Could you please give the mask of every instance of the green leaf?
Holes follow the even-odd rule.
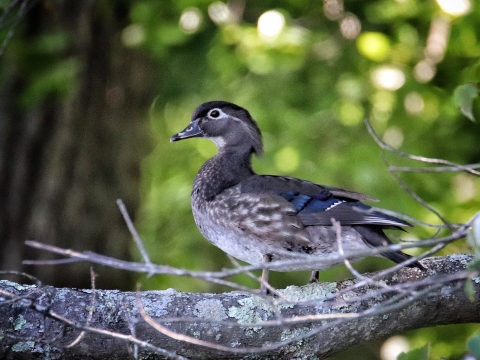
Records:
[[[480,359],[480,332],[478,332],[470,338],[467,342],[467,346],[470,352],[472,352],[474,356],[476,359]]]
[[[467,279],[465,282],[464,286],[464,290],[469,300],[472,302],[475,300],[475,288],[472,280],[471,279]]]
[[[397,360],[428,360],[429,356],[429,344],[427,344],[422,347],[412,350],[406,353],[402,353],[398,356]]]
[[[467,269],[467,270],[472,271],[480,271],[480,260],[474,260],[468,264]]]
[[[478,91],[475,83],[469,83],[464,85],[459,86],[455,89],[453,97],[455,106],[460,109],[463,114],[472,121],[475,121],[472,110],[473,106],[473,102],[475,98],[478,98]]]

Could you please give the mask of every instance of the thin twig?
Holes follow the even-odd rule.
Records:
[[[204,272],[192,271],[161,265],[153,265],[156,274],[163,274],[194,277],[222,285],[230,286],[240,290],[249,289],[235,283],[220,279],[244,273],[246,271],[260,270],[266,268],[273,270],[299,264],[309,265],[313,268],[324,260],[307,255],[299,254],[296,259],[290,260],[273,261],[269,263],[263,263],[215,272]],[[135,262],[131,262],[120,260],[90,252],[77,252],[69,249],[65,249],[31,240],[24,241],[27,246],[28,246],[71,257],[116,268],[138,272],[147,273],[151,270],[146,264]],[[427,239],[412,243],[395,244],[377,247],[367,250],[359,252],[350,256],[332,255],[330,259],[342,262],[344,258],[349,258],[373,256],[386,252],[397,251],[410,248],[417,248],[434,246],[440,244],[443,246],[448,243],[466,237],[466,230],[470,225],[468,223],[450,235],[436,239]],[[409,264],[412,258],[403,263],[404,265]]]
[[[391,172],[391,174],[395,179],[398,184],[415,200],[421,205],[434,214],[446,225],[449,229],[454,230],[454,226],[444,217],[436,210],[431,206],[412,189],[402,180],[400,178],[395,172]],[[384,156],[381,156],[388,168],[388,162]]]
[[[90,267],[91,285],[92,293],[89,312],[85,324],[85,326],[89,326],[90,323],[93,317],[93,313],[95,305],[96,292],[95,281],[97,275],[95,273],[92,267]],[[84,337],[87,333],[84,329],[76,339],[66,346],[66,348],[70,348],[74,346],[80,342]]]
[[[428,173],[432,173],[453,172],[464,171],[464,168],[460,169],[457,167],[449,166],[427,167],[418,167],[398,166],[389,166],[388,169],[391,172],[411,172]],[[463,166],[472,169],[476,169],[480,168],[480,164],[476,163],[477,164],[469,164]]]
[[[140,297],[137,297],[137,308],[145,322],[146,322],[159,332],[173,339],[213,349],[220,351],[238,354],[249,354],[265,352],[271,350],[277,349],[284,346],[301,340],[317,334],[321,329],[330,327],[332,325],[325,326],[321,326],[320,329],[315,329],[305,334],[268,345],[265,345],[261,347],[256,347],[234,348],[217,344],[179,333],[173,331],[153,320],[146,312],[141,301]],[[343,314],[342,318],[346,318],[349,320],[358,318],[359,314]],[[303,322],[308,320],[312,321],[317,315],[311,315],[304,318]],[[338,317],[339,313],[333,316]],[[255,326],[262,325],[260,323]]]
[[[117,199],[116,203],[132,236],[143,259],[145,263],[149,266],[151,270],[149,271],[147,277],[151,277],[154,273],[153,269],[154,267],[146,250],[143,244],[143,242],[136,229],[129,215],[125,205],[121,199]]]
[[[84,330],[91,333],[102,335],[121,340],[131,343],[136,344],[141,347],[148,349],[161,355],[165,356],[170,359],[179,360],[189,360],[186,358],[161,348],[154,346],[147,342],[139,339],[132,336],[110,331],[89,326],[84,326],[77,324],[73,321],[58,314],[50,311],[48,316],[54,319],[64,323],[67,325],[77,329]]]
[[[380,271],[376,273],[368,279],[375,280],[379,280],[390,274],[394,273],[402,268],[414,263],[425,257],[433,254],[437,252],[442,249],[446,245],[442,244],[438,244],[437,246],[429,250],[418,256],[412,257],[405,261],[387,269]],[[362,287],[367,285],[369,283],[363,280],[347,288],[341,290],[329,296],[326,296],[324,300],[327,301],[331,301],[348,292]]]
[[[53,266],[60,265],[77,262],[81,261],[81,259],[75,258],[64,258],[64,259],[44,260],[25,260],[22,264],[28,265],[45,266],[43,265]]]
[[[36,285],[40,287],[41,286],[43,286],[41,280],[34,276],[27,273],[18,271],[10,270],[2,270],[1,272],[0,270],[0,275],[11,275],[20,276],[25,278],[31,281]]]
[[[425,163],[443,165],[456,168],[460,171],[464,171],[476,176],[480,176],[480,172],[474,170],[467,165],[462,165],[451,162],[443,159],[431,158],[409,154],[394,148],[383,141],[380,138],[376,133],[372,126],[367,118],[365,118],[364,123],[368,131],[377,144],[383,149],[393,153],[399,156],[413,160]]]
[[[338,251],[340,255],[345,257],[343,246],[341,233],[342,231],[340,222],[337,221],[333,218],[331,218],[332,226],[334,229],[336,234],[336,238],[338,247]],[[370,280],[368,277],[364,276],[357,271],[351,264],[349,260],[346,258],[344,258],[344,264],[351,273],[356,277],[367,282],[374,284],[375,282]]]

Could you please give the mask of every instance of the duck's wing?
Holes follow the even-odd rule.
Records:
[[[387,228],[395,228],[403,226],[411,226],[409,223],[360,202],[360,200],[369,200],[374,199],[367,195],[342,189],[329,187],[298,179],[288,177],[255,175],[240,184],[242,193],[271,194],[272,198],[276,197],[278,202],[287,201],[294,207],[297,217],[304,226],[332,226],[332,218],[344,225],[375,225]]]

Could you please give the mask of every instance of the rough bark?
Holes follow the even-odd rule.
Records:
[[[16,270],[24,259],[49,259],[51,255],[40,254],[25,247],[23,243],[28,238],[60,246],[87,249],[125,259],[129,258],[130,238],[115,203],[116,198],[123,198],[133,217],[139,202],[140,164],[148,150],[148,121],[147,110],[154,95],[152,76],[153,66],[145,56],[124,47],[120,39],[121,30],[128,24],[129,3],[120,1],[105,6],[100,1],[82,1],[40,2],[30,11],[15,35],[16,47],[12,41],[2,62],[3,67],[0,91],[0,240],[2,247],[0,258],[0,269]],[[89,287],[88,265],[73,264],[62,267],[29,267],[24,270],[55,286]],[[47,91],[31,93],[28,103],[24,101],[36,78],[46,76],[66,63],[73,64],[76,72],[72,78],[66,77],[65,92]],[[132,283],[124,275],[107,270],[99,280],[102,287],[129,289]],[[67,45],[60,45],[53,39],[49,43],[56,51],[41,48],[34,44],[48,43],[44,38],[53,35],[65,39]]]
[[[446,283],[435,291],[400,308],[355,319],[307,320],[297,324],[281,324],[274,326],[252,325],[259,322],[276,319],[279,311],[284,319],[307,315],[360,313],[390,299],[394,294],[379,294],[377,287],[371,285],[345,294],[332,302],[318,301],[307,304],[288,304],[276,298],[237,292],[218,294],[181,293],[172,289],[139,293],[97,290],[91,326],[137,337],[164,349],[192,359],[246,358],[251,359],[305,359],[314,356],[322,358],[364,341],[383,338],[396,333],[428,326],[474,322],[480,322],[480,278],[472,280],[476,291],[475,299],[469,300],[459,282]],[[8,281],[0,281],[0,289],[28,299],[34,299],[33,306],[27,309],[25,300],[7,303],[0,307],[0,358],[29,358],[42,357],[72,359],[130,358],[131,346],[126,341],[89,332],[78,344],[70,348],[64,348],[79,335],[80,330],[45,317],[38,309],[45,307],[81,325],[86,324],[93,291],[19,285]],[[440,278],[463,271],[472,257],[460,255],[423,260],[429,271],[406,268],[382,280],[389,285],[413,283],[427,278],[435,280],[429,286],[438,283]],[[173,321],[161,323],[171,331],[232,348],[230,353],[173,339],[156,331],[139,316],[137,297],[141,299],[144,308],[154,320],[178,318],[188,318],[194,321]],[[352,285],[356,280],[347,280],[336,283],[311,284],[301,287],[292,286],[280,291],[283,295],[296,300],[318,299]],[[260,349],[293,338],[297,339],[291,343],[264,352]],[[142,349],[140,358],[155,357],[150,351]],[[239,353],[245,348],[259,347],[258,352]],[[350,303],[346,300],[360,296],[364,299]],[[317,329],[322,329],[311,336],[304,336]]]

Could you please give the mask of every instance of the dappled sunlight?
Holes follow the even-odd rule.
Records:
[[[371,77],[373,82],[375,86],[381,89],[395,91],[393,90],[397,90],[403,86],[405,82],[405,76],[402,70],[391,66],[382,66],[375,68],[372,72]]]
[[[430,81],[431,80],[432,80],[436,73],[436,68],[435,64],[431,61],[427,59],[424,59],[416,64],[414,68],[414,75],[416,80],[421,83],[425,83]]]
[[[209,16],[212,20],[214,22],[218,24],[227,24],[234,21],[235,17],[229,7],[224,3],[220,1],[217,1],[210,4],[208,8],[208,12]]]
[[[396,360],[401,353],[410,351],[410,346],[408,340],[403,336],[396,335],[391,337],[385,341],[382,345],[380,354],[382,360]]]
[[[285,25],[285,18],[283,14],[275,10],[271,10],[264,13],[259,17],[257,27],[259,35],[263,38],[268,40],[272,40],[278,37]]]
[[[202,22],[202,15],[198,8],[191,7],[193,8],[188,8],[184,10],[180,17],[179,22],[181,29],[187,33],[192,33],[196,32],[199,28]]]
[[[357,46],[360,53],[367,58],[376,61],[380,62],[385,60],[388,58],[390,51],[390,43],[389,38],[385,35],[381,33],[377,32],[365,32],[358,37],[357,42]]]
[[[331,20],[341,20],[344,15],[344,7],[343,0],[324,0],[323,10],[326,17]]]
[[[417,92],[410,92],[405,96],[404,101],[404,106],[407,112],[413,115],[421,113],[424,109],[425,105],[422,95]]]
[[[403,133],[401,129],[395,126],[390,126],[392,127],[387,128],[383,136],[383,141],[391,146],[395,148],[399,148],[402,144],[404,139],[404,137]]]
[[[353,14],[349,14],[343,18],[340,22],[340,30],[344,38],[349,39],[355,39],[360,34],[361,28],[361,23],[358,17]]]
[[[134,47],[140,45],[145,39],[145,35],[144,30],[142,26],[138,24],[131,24],[124,29],[121,34],[121,38],[123,43],[126,47]]]
[[[478,190],[478,180],[472,178],[465,174],[459,174],[452,178],[452,183],[453,193],[457,201],[460,203],[466,202],[473,199],[479,195]]]
[[[414,73],[416,80],[422,83],[431,81],[436,74],[437,70],[436,64],[440,63],[444,58],[445,52],[448,44],[451,25],[449,19],[443,16],[437,16],[432,20],[425,50],[424,51],[424,59],[417,63],[414,69]]]
[[[457,16],[461,16],[465,15],[471,11],[472,5],[471,0],[437,0],[437,2],[441,9],[446,13],[450,15]]]
[[[444,17],[437,17],[433,19],[430,30],[429,35],[427,39],[427,45],[425,51],[425,57],[430,60],[434,63],[438,63],[442,61],[444,57],[447,45],[449,39],[450,29],[450,22]]]
[[[372,94],[370,101],[372,105],[372,110],[370,114],[371,120],[377,124],[386,124],[392,115],[394,107],[396,103],[396,97],[394,93],[387,91],[383,90],[379,90]]]
[[[335,108],[337,109],[336,113],[338,118],[341,123],[347,126],[352,126],[360,124],[363,119],[365,115],[364,110],[360,102],[352,100],[343,100],[336,104]]]

